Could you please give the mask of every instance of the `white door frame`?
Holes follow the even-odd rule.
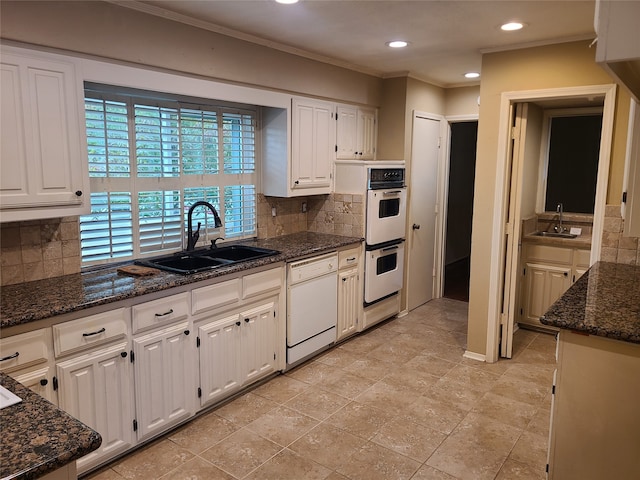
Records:
[[[505,92],[501,95],[496,176],[492,230],[492,239],[504,238],[506,226],[505,213],[508,200],[507,174],[508,170],[508,146],[511,129],[509,122],[511,105],[515,103],[581,97],[604,97],[602,130],[597,181],[595,200],[590,265],[599,260],[602,246],[602,238],[610,162],[615,104],[616,84],[611,84],[589,86]],[[503,289],[501,272],[504,267],[504,249],[499,241],[493,241],[490,254],[489,296],[486,353],[485,360],[490,363],[497,361],[499,355],[500,319],[502,307],[501,297]]]
[[[442,246],[439,252],[436,262],[440,267],[436,279],[436,285],[434,293],[434,298],[439,298],[443,296],[444,292],[444,278],[446,234],[448,203],[449,190],[448,190],[450,170],[451,132],[451,123],[474,121],[478,121],[480,117],[476,114],[458,115],[446,116],[443,123],[444,133],[442,137],[441,149],[442,159],[442,173],[439,185],[439,191],[442,195],[438,197],[438,202],[441,207],[441,228],[437,231],[438,239],[438,243]]]

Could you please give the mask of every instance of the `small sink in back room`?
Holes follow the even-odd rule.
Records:
[[[577,235],[569,233],[563,232],[551,232],[539,231],[532,234],[535,236],[549,237],[556,238],[567,238],[571,239],[577,237]]]
[[[134,261],[136,264],[185,275],[211,270],[223,266],[275,255],[280,253],[279,251],[255,247],[239,245],[231,245],[233,246],[202,249],[190,251],[185,251],[174,254],[170,254],[152,258],[139,260]]]

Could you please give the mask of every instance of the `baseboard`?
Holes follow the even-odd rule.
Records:
[[[466,350],[464,354],[463,355],[464,358],[467,358],[473,360],[484,362],[486,362],[486,355],[473,352]]]

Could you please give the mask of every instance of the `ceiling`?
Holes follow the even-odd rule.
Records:
[[[594,38],[594,22],[595,0],[538,0],[534,1],[516,0],[372,0],[301,0],[295,5],[281,5],[272,0],[154,0],[144,1],[112,0],[116,4],[168,18],[299,55],[381,77],[407,75],[443,87],[478,84],[478,80],[466,80],[462,74],[469,71],[481,71],[481,53],[583,39]],[[502,32],[498,26],[508,21],[525,23],[525,28],[516,32]],[[384,42],[401,38],[411,43],[404,49],[390,49]]]

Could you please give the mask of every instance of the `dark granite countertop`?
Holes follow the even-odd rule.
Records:
[[[633,343],[640,343],[640,266],[636,266],[604,262],[597,262],[553,304],[547,312],[540,319],[543,324],[571,330]]]
[[[116,266],[101,268],[81,273],[7,286],[0,289],[0,328],[5,328],[135,297],[266,265],[331,251],[341,247],[361,242],[362,238],[307,232],[302,232],[268,239],[257,239],[233,243],[256,246],[281,251],[278,255],[230,265],[206,272],[186,276],[160,271],[155,275],[143,277],[135,277],[118,273]]]
[[[19,403],[0,409],[0,479],[34,479],[60,468],[97,449],[103,440],[99,434],[78,420],[59,409],[54,405],[5,374],[0,373],[0,384],[23,400]]]

